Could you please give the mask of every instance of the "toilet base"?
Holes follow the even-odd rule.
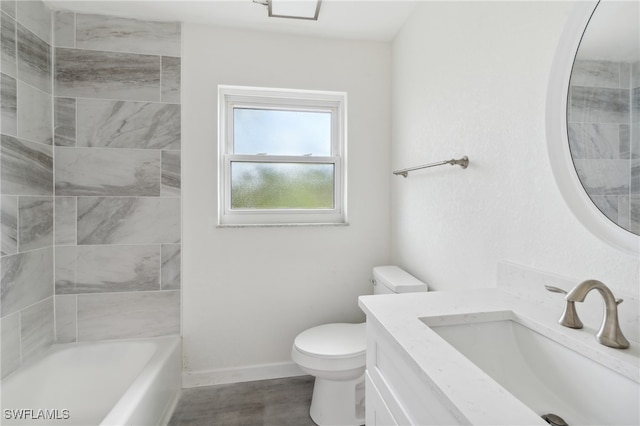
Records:
[[[316,377],[315,380],[310,410],[310,416],[315,423],[320,426],[360,426],[365,424],[365,397],[364,374],[357,379],[347,380],[329,380]]]

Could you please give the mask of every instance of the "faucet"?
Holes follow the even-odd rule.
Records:
[[[598,290],[604,300],[605,306],[605,311],[602,323],[600,329],[596,335],[596,340],[600,343],[606,346],[623,349],[629,347],[629,343],[622,333],[619,325],[617,305],[622,303],[623,299],[616,299],[610,289],[603,283],[597,280],[586,280],[577,285],[570,291],[566,294],[565,299],[568,302],[583,302],[587,294],[592,290]]]

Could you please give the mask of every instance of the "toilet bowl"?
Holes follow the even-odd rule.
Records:
[[[344,323],[322,325],[307,330],[297,335],[292,350],[292,358],[305,373],[315,376],[310,413],[312,420],[319,425],[364,425],[364,388],[359,392],[355,391],[359,384],[363,384],[366,359],[366,342],[365,323],[352,324]]]
[[[359,426],[365,424],[364,389],[364,377],[366,362],[366,323],[351,324],[347,323],[335,323],[316,326],[302,332],[295,338],[292,349],[292,358],[305,373],[315,376],[315,380],[310,410],[311,419],[319,426]],[[373,277],[372,281],[374,294],[385,294],[427,291],[427,285],[396,266],[381,266],[373,268]]]

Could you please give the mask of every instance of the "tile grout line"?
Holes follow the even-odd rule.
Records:
[[[55,157],[56,109],[55,100],[53,96],[55,88],[55,74],[54,70],[55,66],[55,15],[52,10],[49,10],[49,15],[51,36],[50,57],[49,63],[51,64],[50,76],[51,84],[51,127],[52,155],[52,189],[53,211],[53,246],[52,255],[53,259],[52,282],[53,306],[53,343],[55,344],[58,339],[58,307],[56,295],[57,256],[56,241],[57,229],[56,222],[57,210],[55,194],[55,184],[56,176]]]
[[[95,97],[72,95],[64,95],[53,94],[54,98],[70,98],[82,100],[113,102],[136,103],[160,104],[167,105],[175,105],[179,106],[182,104],[179,102],[170,102],[153,100],[145,99],[131,99],[115,98],[99,97]]]
[[[78,294],[75,294],[73,298],[74,305],[73,310],[75,322],[75,333],[73,341],[78,343],[79,339],[79,311],[78,298]]]

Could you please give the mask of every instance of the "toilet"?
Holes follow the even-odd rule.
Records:
[[[310,413],[312,420],[319,426],[357,426],[365,424],[364,397],[364,376],[366,361],[366,323],[351,324],[347,323],[336,323],[317,326],[304,331],[295,338],[292,349],[292,358],[304,372],[315,377]],[[373,268],[373,294],[385,294],[419,292],[427,292],[427,285],[396,266],[380,266]]]

